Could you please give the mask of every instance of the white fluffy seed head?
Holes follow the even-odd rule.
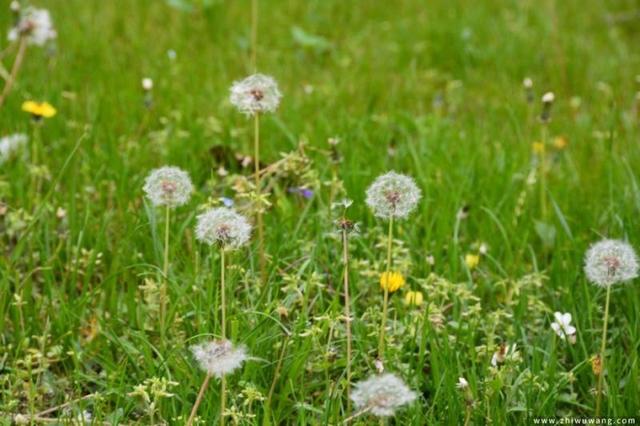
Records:
[[[151,78],[147,77],[146,77],[142,79],[141,84],[144,91],[149,91],[153,89],[153,81]]]
[[[638,276],[638,258],[633,248],[628,243],[618,240],[605,239],[594,244],[586,251],[584,270],[589,281],[596,285],[603,287],[607,287],[613,284],[632,280]]]
[[[548,92],[543,95],[542,100],[543,103],[553,103],[555,99],[555,96],[553,92]]]
[[[372,210],[375,216],[385,219],[393,218],[400,219],[406,218],[415,208],[422,196],[421,191],[411,177],[392,171],[378,177],[366,191],[366,203]]]
[[[40,46],[57,37],[57,33],[54,27],[48,10],[44,9],[39,9],[27,6],[21,14],[16,26],[10,29],[8,36],[8,41],[13,41],[17,40],[22,36],[26,37],[29,44]]]
[[[183,205],[188,202],[193,191],[193,186],[188,173],[177,167],[166,166],[152,170],[147,177],[143,189],[151,203],[156,206],[160,206],[165,205],[171,207],[175,207]]]
[[[209,245],[217,244],[225,248],[237,248],[245,244],[249,241],[251,234],[251,226],[246,217],[227,207],[220,207],[208,210],[197,217],[196,232],[196,238],[200,241]]]
[[[255,74],[248,77],[243,80],[234,82],[230,90],[230,102],[241,112],[248,115],[253,115],[261,113],[276,111],[279,105],[282,96],[276,82],[272,77],[261,74]]]
[[[18,133],[10,135],[0,138],[0,165],[12,157],[25,146],[28,141],[27,135]]]
[[[402,406],[413,402],[417,396],[400,378],[390,373],[379,375],[375,375],[363,381],[356,383],[351,393],[351,398],[358,410],[366,410],[377,416],[382,417],[394,416],[396,410]]]
[[[202,370],[213,376],[220,378],[231,373],[238,368],[248,358],[245,346],[234,346],[229,340],[214,340],[212,341],[192,346],[191,349],[193,355]]]

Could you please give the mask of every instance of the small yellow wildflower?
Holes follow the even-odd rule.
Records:
[[[465,262],[466,266],[470,269],[475,269],[478,265],[480,260],[480,256],[476,254],[467,254],[465,257]]]
[[[566,148],[568,144],[568,142],[566,138],[562,136],[557,136],[559,137],[554,138],[553,144],[554,148],[558,150],[562,150]]]
[[[397,272],[384,272],[380,278],[380,286],[382,290],[386,290],[390,293],[394,292],[405,285],[405,280],[401,273]]]
[[[47,102],[25,101],[22,105],[22,110],[31,114],[35,118],[50,118],[56,115],[57,111],[52,105]]]
[[[534,153],[538,155],[543,155],[545,151],[545,146],[543,142],[537,141],[535,142],[533,142],[532,147]]]
[[[422,305],[424,299],[423,294],[419,291],[407,291],[407,292],[404,299],[404,303],[407,305],[411,305],[418,306]]]

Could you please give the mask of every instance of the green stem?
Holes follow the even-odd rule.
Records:
[[[605,368],[605,354],[607,337],[607,333],[609,310],[610,298],[611,284],[607,288],[604,319],[602,335],[602,340],[600,354],[600,373],[598,377],[598,382],[596,396],[596,406],[595,417],[599,417],[601,412],[602,389],[603,387]]]
[[[169,245],[170,223],[170,207],[167,205],[165,209],[165,230],[163,264],[163,279],[160,288],[160,311],[161,333],[164,338],[165,324],[167,294],[169,262]]]
[[[393,216],[390,217],[388,232],[387,251],[386,274],[386,285],[384,285],[384,290],[383,313],[380,328],[379,340],[378,357],[381,362],[384,362],[385,338],[385,333],[388,311],[389,288],[392,257],[393,220]]]
[[[543,149],[540,155],[539,170],[540,168],[540,198],[542,215],[542,219],[546,221],[547,215],[547,209],[546,188],[547,184],[546,179],[546,173],[545,166],[546,160],[547,138],[547,128],[545,124],[543,124],[542,133],[542,141]]]
[[[257,202],[257,224],[259,257],[260,277],[262,284],[266,283],[266,264],[264,244],[264,233],[261,191],[260,158],[260,124],[259,115],[257,112],[254,116],[254,173],[255,187]]]
[[[350,394],[351,382],[352,341],[350,303],[349,284],[349,274],[348,251],[348,233],[346,229],[342,230],[343,253],[344,275],[343,274],[344,290],[344,298],[345,322],[347,342],[347,362],[346,369],[347,385],[346,389],[347,397],[347,416],[351,410]]]
[[[225,273],[225,250],[223,247],[220,254],[221,262],[220,268],[221,290],[221,331],[222,339],[226,339],[226,318]],[[224,419],[224,414],[226,403],[226,380],[224,374],[221,378],[221,401],[220,420],[220,424],[223,426],[225,422]]]
[[[188,426],[192,425],[199,406],[201,403],[206,389],[211,378],[211,374],[207,374],[201,386],[196,400],[192,409],[188,420],[186,424]]]

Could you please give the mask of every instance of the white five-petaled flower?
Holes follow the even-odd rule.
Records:
[[[242,363],[248,359],[245,346],[235,346],[228,340],[222,340],[215,340],[192,346],[191,349],[193,355],[202,370],[213,376],[220,378],[231,373],[235,370],[240,367]]]
[[[376,416],[383,417],[393,416],[396,410],[402,406],[413,402],[417,396],[402,380],[393,374],[387,373],[386,374],[376,375],[355,384],[351,394],[351,398],[358,410],[369,411]]]
[[[209,245],[218,244],[226,248],[237,248],[247,243],[251,234],[251,226],[246,217],[227,207],[219,207],[208,210],[197,217],[196,232],[196,239]]]
[[[575,338],[576,328],[571,325],[572,315],[568,313],[555,312],[554,315],[555,321],[551,323],[551,327],[556,334],[563,340],[568,339],[571,343],[575,342]]]
[[[171,207],[175,207],[183,205],[188,202],[193,191],[193,186],[188,173],[176,167],[166,166],[153,170],[147,177],[143,189],[151,203],[156,206],[165,205]]]
[[[39,9],[27,6],[21,14],[16,26],[10,29],[8,36],[8,40],[13,41],[17,40],[22,36],[26,37],[28,43],[33,45],[42,46],[49,41],[56,38],[57,34],[52,22],[49,12],[45,9]]]
[[[456,387],[463,390],[468,388],[469,384],[467,380],[463,377],[459,377]]]
[[[589,248],[585,256],[585,272],[589,281],[601,287],[607,287],[616,283],[629,281],[637,277],[639,265],[637,256],[633,248],[628,243],[618,240],[605,239],[594,244]]]
[[[27,135],[18,133],[10,135],[0,138],[0,164],[4,163],[25,146],[28,140]]]
[[[247,115],[253,115],[268,112],[273,112],[278,108],[282,95],[275,80],[269,76],[261,74],[255,74],[248,77],[243,80],[234,82],[230,90],[230,102],[241,112]]]
[[[393,218],[396,219],[401,219],[405,218],[414,210],[422,195],[421,191],[411,177],[391,171],[375,179],[366,192],[366,203],[372,210],[375,216],[385,219]]]

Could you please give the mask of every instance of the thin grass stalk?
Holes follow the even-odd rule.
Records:
[[[0,108],[2,107],[7,97],[11,91],[16,80],[19,72],[21,68],[26,51],[27,47],[27,39],[25,36],[21,36],[19,43],[19,47],[8,79],[5,84],[4,88],[0,96]]]
[[[162,282],[160,288],[160,324],[162,337],[164,338],[166,321],[166,305],[169,281],[168,279],[169,263],[169,245],[170,223],[170,208],[167,204],[165,208],[165,228],[164,243],[163,266],[163,273]]]
[[[254,116],[254,175],[257,204],[257,219],[258,241],[259,259],[260,279],[263,284],[266,283],[266,263],[264,243],[263,209],[261,195],[261,184],[260,161],[260,124],[259,115],[257,112]]]
[[[598,381],[596,395],[596,404],[595,417],[598,418],[601,413],[601,407],[603,384],[604,380],[605,366],[605,354],[607,338],[607,332],[609,312],[611,285],[607,286],[604,320],[602,335],[602,340],[600,354],[600,373],[598,377]]]
[[[220,254],[221,262],[220,266],[221,292],[221,333],[222,339],[226,339],[226,307],[225,284],[225,250],[223,247]],[[224,375],[222,375],[221,380],[221,399],[220,422],[221,425],[224,425],[224,414],[226,403],[226,380]]]
[[[390,276],[392,257],[393,220],[393,216],[390,217],[388,232],[387,250],[386,273],[386,285],[384,285],[384,291],[383,312],[379,335],[379,340],[378,357],[380,361],[384,363],[385,337],[385,331],[388,312],[389,287],[390,281]]]
[[[352,343],[351,322],[350,297],[349,286],[349,275],[348,242],[348,233],[346,229],[342,229],[343,254],[344,274],[343,273],[344,293],[344,302],[345,324],[347,340],[347,359],[346,372],[347,384],[346,388],[347,398],[347,415],[351,410],[351,402],[350,398],[351,382]]]
[[[202,401],[205,392],[209,382],[212,376],[209,374],[207,374],[200,388],[197,398],[191,411],[190,415],[186,424],[188,426],[192,425],[196,415],[198,408]]]

